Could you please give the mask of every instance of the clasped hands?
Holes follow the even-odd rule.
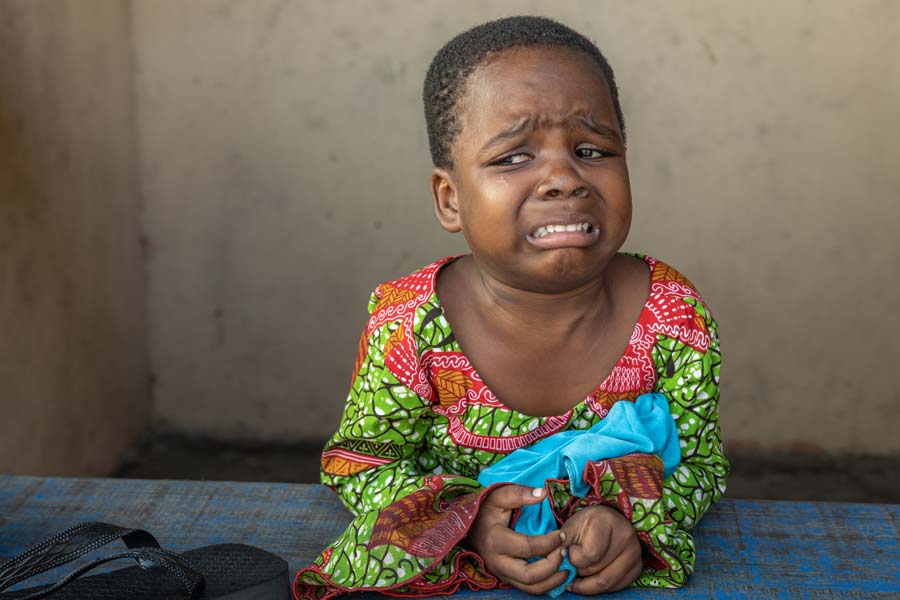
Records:
[[[513,511],[527,505],[540,503],[547,493],[544,489],[518,485],[506,485],[493,490],[483,501],[467,538],[467,546],[480,555],[488,569],[503,582],[531,594],[545,594],[566,581],[569,571],[559,571],[562,560],[568,554],[569,560],[576,569],[576,577],[566,589],[579,594],[589,595],[622,590],[636,579],[642,568],[642,554],[640,544],[631,523],[615,509],[600,505],[583,509],[568,519],[561,529],[543,535],[529,536],[514,531],[509,525]],[[537,556],[544,557],[532,562],[526,560]]]

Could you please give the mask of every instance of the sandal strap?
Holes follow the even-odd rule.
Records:
[[[29,548],[21,554],[0,565],[0,591],[9,588],[19,582],[78,558],[115,540],[121,538],[128,549],[141,548],[159,548],[159,542],[149,533],[140,529],[126,528],[102,522],[84,522],[69,528]]]
[[[19,600],[37,600],[45,597],[57,591],[76,579],[100,565],[116,560],[126,558],[135,559],[144,570],[164,569],[176,577],[188,592],[190,600],[195,600],[201,598],[205,585],[204,579],[197,569],[188,561],[176,553],[157,548],[139,548],[109,555],[91,562],[79,568],[54,584],[22,598]]]

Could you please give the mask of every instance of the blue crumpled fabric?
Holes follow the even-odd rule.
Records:
[[[486,487],[498,483],[511,483],[543,488],[547,479],[568,478],[573,496],[585,497],[591,488],[582,479],[587,462],[616,458],[635,453],[656,454],[662,459],[665,477],[671,475],[680,462],[680,448],[676,427],[665,396],[657,392],[640,395],[634,402],[620,401],[614,404],[607,416],[588,430],[569,430],[552,435],[528,447],[516,450],[481,472],[477,481]],[[528,535],[541,535],[555,530],[557,526],[548,495],[541,503],[522,507],[520,516],[514,527],[515,531]],[[559,570],[569,570],[567,581],[548,593],[557,597],[575,577],[576,571],[566,556]]]

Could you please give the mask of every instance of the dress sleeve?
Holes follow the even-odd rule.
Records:
[[[433,415],[429,401],[402,384],[386,364],[385,357],[405,335],[402,322],[396,321],[365,331],[361,339],[351,387],[338,430],[327,443],[322,456],[321,482],[335,491],[354,518],[342,535],[324,550],[313,565],[298,572],[294,585],[296,597],[325,599],[340,593],[362,590],[407,596],[450,594],[464,584],[473,590],[496,586],[496,580],[485,572],[480,558],[459,546],[475,516],[485,489],[471,478],[429,471],[420,466],[417,459],[422,454]]]
[[[680,440],[682,461],[672,476],[664,480],[664,490],[667,500],[669,515],[673,522],[685,531],[690,531],[714,502],[722,496],[725,490],[729,464],[723,452],[718,420],[720,354],[717,325],[704,306],[694,307],[702,314],[710,336],[709,349],[704,353],[683,345],[670,353],[667,363],[667,376],[660,380],[659,386],[670,399],[670,410],[676,422]]]
[[[656,389],[668,398],[671,413],[677,428],[681,450],[681,462],[672,474],[662,482],[661,511],[647,511],[644,523],[635,522],[647,555],[653,558],[634,584],[639,586],[660,587],[681,587],[693,571],[696,553],[693,539],[690,532],[709,508],[724,492],[729,465],[723,453],[718,419],[720,354],[717,325],[709,310],[698,297],[683,299],[694,309],[693,329],[688,333],[677,337],[659,336],[653,351],[659,377]]]
[[[695,556],[694,544],[690,533],[713,503],[721,497],[725,490],[729,464],[724,456],[718,419],[720,355],[717,324],[706,306],[697,300],[685,300],[694,305],[698,317],[697,323],[708,336],[709,342],[705,350],[670,339],[660,340],[657,345],[657,364],[665,364],[664,371],[658,382],[658,389],[668,397],[671,411],[679,434],[682,460],[674,473],[663,481],[663,497],[666,503],[667,519],[671,524],[671,545],[666,549],[674,561],[676,553],[686,577],[692,573]],[[655,585],[654,575],[645,573],[638,584]],[[680,576],[673,583],[684,584]]]

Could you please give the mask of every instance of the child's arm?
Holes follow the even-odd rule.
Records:
[[[635,582],[640,586],[682,586],[693,571],[695,556],[695,547],[690,531],[712,505],[724,492],[729,465],[723,453],[718,419],[720,354],[717,325],[707,307],[697,297],[683,299],[694,307],[694,331],[683,335],[700,334],[693,339],[705,338],[710,341],[705,349],[661,335],[653,350],[655,364],[661,367],[656,390],[668,397],[670,410],[676,424],[681,448],[681,462],[673,474],[663,481],[662,495],[664,522],[655,523],[656,517],[648,511],[644,520],[632,518],[635,528],[650,532],[644,540],[646,552],[652,552],[668,564],[668,568],[644,570]]]
[[[720,353],[717,324],[706,306],[693,300],[694,307],[710,340],[707,350],[703,352],[667,338],[658,342],[655,352],[661,353],[657,361],[667,365],[665,376],[660,378],[657,389],[668,397],[671,411],[676,423],[680,440],[682,460],[674,473],[663,482],[663,493],[668,517],[675,524],[672,550],[677,550],[684,568],[684,577],[692,573],[695,554],[693,539],[688,532],[696,526],[712,504],[720,498],[725,490],[725,480],[729,470],[729,464],[723,453],[720,430],[718,421]],[[654,577],[645,572],[638,580],[638,585],[658,585]]]
[[[615,507],[630,522],[642,545],[644,569],[635,581],[637,586],[676,587],[683,585],[693,570],[695,550],[690,531],[710,507],[724,492],[728,463],[723,454],[718,422],[719,378],[720,356],[716,323],[703,304],[691,298],[685,298],[695,309],[697,317],[682,330],[683,337],[695,340],[706,339],[709,343],[690,345],[671,337],[659,335],[652,352],[659,376],[655,391],[665,394],[680,437],[681,462],[672,475],[662,481],[662,462],[655,456],[637,454],[588,464],[585,475],[592,488],[589,498],[573,501],[560,516],[565,523],[562,531],[571,531],[575,524],[570,525],[571,516],[587,506],[602,504]],[[572,582],[577,590],[595,592],[597,581]],[[561,492],[558,505],[566,504],[567,496]],[[584,570],[589,573],[599,566],[595,563]],[[578,560],[572,550],[573,564]],[[574,542],[575,535],[567,537]]]
[[[425,450],[433,413],[429,401],[399,381],[384,362],[391,346],[405,334],[390,322],[363,333],[351,388],[339,428],[326,445],[322,458],[321,482],[334,490],[354,517],[342,535],[321,554],[312,566],[298,573],[294,588],[298,597],[321,598],[352,590],[389,591],[420,595],[429,590],[455,589],[464,581],[460,574],[466,568],[470,580],[485,579],[472,552],[465,552],[458,544],[474,518],[483,488],[474,479],[448,474],[436,474],[421,467],[418,461]],[[485,586],[496,582],[484,581]]]
[[[497,579],[484,569],[483,558],[460,543],[485,504],[489,509],[493,498],[474,478],[439,472],[428,442],[434,416],[430,401],[399,381],[393,370],[386,365],[386,355],[409,335],[398,321],[368,327],[361,340],[353,381],[339,428],[326,445],[322,459],[322,482],[334,490],[355,518],[343,533],[312,565],[299,573],[294,587],[300,597],[321,597],[345,591],[367,589],[402,595],[451,593],[462,585],[475,589],[496,587]],[[544,571],[555,576],[561,557],[557,552],[553,564],[526,563],[523,559],[512,568],[523,580],[537,583]],[[558,535],[547,551],[559,546]],[[379,298],[373,297],[370,312]],[[393,352],[391,362],[401,355]]]
[[[683,530],[690,531],[711,506],[725,492],[725,480],[729,470],[729,463],[724,456],[718,419],[720,354],[717,325],[706,307],[698,303],[695,308],[702,317],[710,338],[709,349],[704,353],[683,345],[668,353],[667,362],[672,363],[671,375],[660,379],[658,387],[669,399],[670,409],[676,421],[682,452],[682,461],[673,475],[664,481],[664,492],[670,504],[668,510],[670,518]],[[658,345],[660,352],[668,351]]]
[[[325,446],[322,458],[321,482],[333,489],[350,512],[355,515],[382,509],[393,501],[425,486],[425,474],[416,463],[430,426],[429,402],[402,385],[384,365],[381,356],[384,346],[379,338],[383,332],[375,332],[375,338],[367,346],[367,356],[362,360],[350,391],[339,427]]]

